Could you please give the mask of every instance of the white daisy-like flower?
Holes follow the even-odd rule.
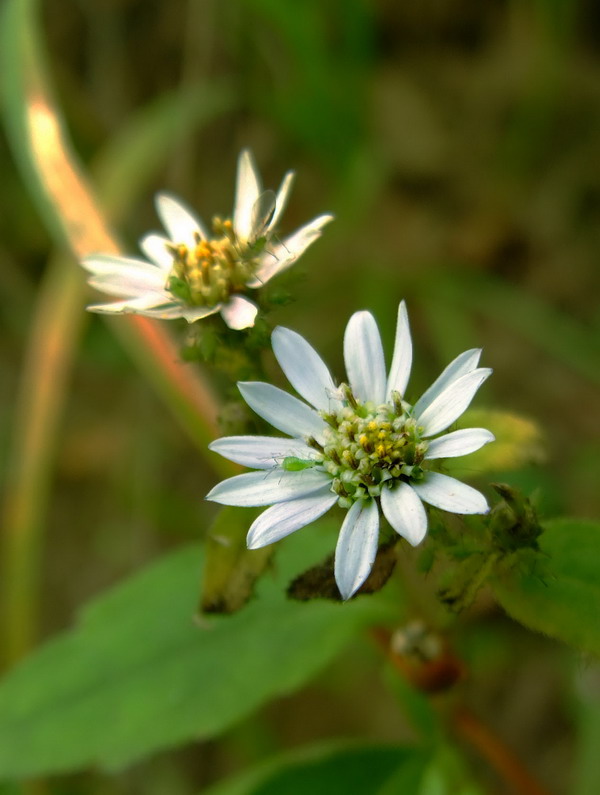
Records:
[[[248,289],[256,289],[292,265],[320,235],[324,226],[332,219],[331,215],[320,215],[283,240],[276,239],[275,230],[286,205],[294,176],[293,171],[286,174],[277,193],[262,189],[259,175],[250,153],[245,150],[239,155],[235,199],[232,219],[214,218],[211,235],[190,209],[170,195],[158,193],[155,207],[168,235],[150,234],[141,239],[140,248],[148,260],[99,254],[86,257],[81,264],[91,273],[88,284],[120,300],[88,306],[91,311],[107,313],[135,313],[163,319],[184,317],[190,323],[219,312],[229,327],[238,330],[253,326],[258,309],[255,303],[244,296]]]
[[[344,356],[348,381],[337,388],[323,360],[305,339],[293,331],[277,326],[272,335],[273,351],[284,373],[303,401],[270,384],[257,382],[239,383],[240,392],[252,410],[291,438],[244,436],[225,437],[211,443],[209,448],[234,462],[260,470],[226,479],[211,490],[206,499],[233,506],[270,506],[251,525],[246,543],[252,550],[272,543],[323,516],[335,503],[348,509],[336,546],[334,574],[343,599],[351,597],[369,576],[377,552],[381,510],[393,529],[415,547],[426,536],[428,521],[424,503],[457,514],[484,514],[490,509],[483,495],[472,487],[435,470],[435,462],[442,458],[466,455],[494,440],[493,433],[481,428],[464,429],[442,434],[465,410],[492,370],[478,367],[481,349],[468,350],[453,360],[423,395],[411,406],[404,398],[412,363],[412,346],[405,301],[399,305],[394,352],[387,377],[381,338],[374,318],[367,310],[354,313],[347,326],[344,341]]]

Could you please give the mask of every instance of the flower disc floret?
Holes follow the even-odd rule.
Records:
[[[231,220],[223,221],[217,217],[213,221],[213,233],[226,232],[221,236],[206,241],[196,232],[194,247],[182,243],[176,244],[166,243],[166,248],[173,258],[173,265],[166,284],[166,289],[179,299],[191,306],[202,306],[211,308],[228,302],[232,296],[245,290],[247,285],[255,276],[260,266],[256,248],[240,241],[234,231]]]
[[[349,507],[356,500],[380,496],[385,485],[390,486],[394,480],[419,480],[423,474],[423,465],[429,442],[422,438],[423,430],[410,413],[411,408],[395,391],[392,404],[385,403],[377,406],[371,402],[361,402],[356,399],[347,385],[342,385],[341,390],[345,396],[344,405],[339,410],[332,412],[319,412],[328,425],[322,433],[323,443],[318,445],[316,460],[333,479],[331,488],[339,497],[338,503],[343,507]],[[309,444],[316,446],[315,440],[307,440]]]

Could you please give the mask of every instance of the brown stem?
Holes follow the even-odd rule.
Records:
[[[459,707],[452,716],[452,726],[456,733],[472,747],[518,795],[549,795],[548,791],[536,780],[512,750],[508,748],[496,734],[466,707]]]
[[[451,729],[464,741],[492,768],[508,788],[517,795],[549,795],[548,791],[536,780],[512,750],[486,725],[465,706],[460,706],[451,714]],[[391,646],[391,635],[387,629],[375,628],[370,631],[373,639],[396,670],[415,687],[430,696],[441,691],[446,690],[466,675],[466,669],[463,662],[457,658],[449,648],[445,647],[435,660],[419,662],[396,653]]]

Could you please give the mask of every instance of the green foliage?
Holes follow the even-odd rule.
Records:
[[[244,0],[251,22],[255,28],[268,30],[269,45],[285,63],[272,77],[269,94],[264,93],[264,80],[257,81],[255,102],[271,115],[294,137],[307,147],[312,149],[331,164],[343,169],[365,137],[366,128],[362,102],[366,103],[365,82],[369,70],[372,30],[371,12],[363,0],[339,0],[326,6],[316,0],[303,0],[301,13],[290,14],[287,6],[275,0]],[[255,62],[259,63],[265,55],[259,52]],[[331,36],[330,28],[335,30],[335,38]]]
[[[572,645],[585,652],[600,654],[600,626],[598,619],[600,612],[600,523],[582,519],[558,519],[544,523],[544,533],[539,538],[540,553],[525,550],[505,558],[491,582],[496,597],[509,615],[526,626]]]
[[[210,789],[205,795],[304,795],[365,795],[391,795],[398,792],[419,793],[423,776],[429,760],[429,753],[419,748],[359,744],[354,742],[316,746],[280,756],[274,761]]]
[[[0,688],[0,777],[9,778],[80,768],[93,763],[116,769],[155,750],[193,739],[213,737],[269,699],[298,689],[321,669],[365,622],[382,620],[384,610],[376,600],[363,598],[344,606],[321,601],[303,605],[286,600],[282,589],[288,577],[314,556],[315,539],[329,543],[328,534],[303,533],[291,538],[282,548],[277,570],[281,581],[263,581],[259,599],[233,617],[193,619],[201,554],[198,546],[177,551],[93,602],[84,612],[80,626],[47,644],[8,676]]]

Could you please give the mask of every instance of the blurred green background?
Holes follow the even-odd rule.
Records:
[[[451,358],[466,348],[484,346],[483,363],[496,371],[476,403],[519,413],[543,427],[546,450],[517,472],[497,475],[533,495],[542,515],[598,516],[600,504],[599,366],[600,132],[600,12],[593,0],[506,0],[405,3],[361,0],[227,0],[91,0],[46,0],[40,5],[48,77],[80,158],[104,179],[103,200],[126,250],[134,255],[139,236],[159,226],[151,197],[164,188],[186,199],[205,219],[231,210],[237,153],[246,146],[253,151],[266,187],[276,187],[287,168],[297,170],[297,182],[284,218],[283,235],[321,212],[334,212],[336,220],[284,281],[296,299],[271,318],[305,334],[340,377],[342,328],[352,311],[367,307],[375,313],[390,351],[398,300],[406,298],[417,350],[411,386],[416,396]],[[47,467],[49,498],[42,501],[40,638],[69,625],[79,604],[172,546],[201,537],[214,510],[201,499],[217,478],[100,317],[83,316],[83,328],[72,330],[76,353],[61,392],[59,434]],[[552,642],[526,634],[484,598],[463,629],[464,652],[473,671],[465,696],[519,750],[554,793],[592,794],[600,774],[585,749],[600,736],[598,673]],[[222,739],[161,755],[121,775],[86,774],[58,779],[48,791],[60,793],[191,793],[275,750],[335,735],[399,739],[407,733],[378,672],[378,657],[360,651],[329,671],[309,690],[272,706]],[[10,482],[16,405],[24,400],[20,376],[40,289],[55,244],[3,140],[0,229],[0,278],[2,461]],[[119,151],[129,152],[128,166],[106,176]],[[123,209],[118,203],[133,181],[140,184]]]

